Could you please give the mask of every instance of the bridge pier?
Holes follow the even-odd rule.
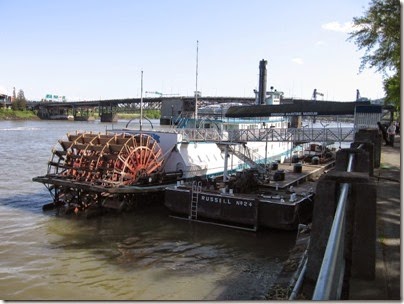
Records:
[[[73,107],[73,113],[74,121],[90,121],[95,119],[92,115],[93,110],[89,110],[91,109],[87,107],[82,107],[76,108],[78,107]]]
[[[117,120],[117,115],[114,113],[103,113],[101,114],[100,115],[100,121],[103,122],[117,122],[118,118]]]
[[[109,105],[105,105],[99,106],[99,111],[100,121],[103,122],[117,122],[116,107],[115,107],[111,104]]]

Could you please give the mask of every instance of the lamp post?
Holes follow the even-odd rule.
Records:
[[[173,125],[173,117],[174,109],[174,105],[171,105],[171,121],[170,119],[171,128]]]
[[[326,142],[327,139],[326,134],[326,127],[330,124],[326,123],[328,124],[323,124],[323,123],[321,120],[320,123],[323,127],[324,137],[323,145],[321,150],[321,154],[322,156],[325,150]]]

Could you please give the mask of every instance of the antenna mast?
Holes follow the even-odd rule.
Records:
[[[143,109],[143,70],[141,70],[141,91],[140,108],[140,131],[142,131],[142,125]]]
[[[195,128],[197,123],[196,122],[198,115],[198,103],[197,105],[198,99],[198,54],[199,42],[197,39],[196,61],[196,81],[195,98]]]

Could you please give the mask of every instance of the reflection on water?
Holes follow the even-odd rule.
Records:
[[[43,185],[31,181],[32,177],[46,173],[46,163],[53,145],[69,131],[82,130],[105,131],[106,125],[101,123],[71,122],[5,122],[0,122],[0,240],[0,298],[14,300],[126,300],[195,300],[234,299],[245,300],[257,298],[265,294],[266,289],[280,269],[282,263],[294,242],[294,233],[274,231],[264,231],[256,234],[203,224],[191,223],[169,217],[167,210],[161,205],[149,207],[139,212],[119,215],[112,214],[87,220],[73,216],[67,218],[58,216],[53,212],[42,213],[41,206],[52,200]]]

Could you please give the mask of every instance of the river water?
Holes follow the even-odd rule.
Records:
[[[49,193],[43,184],[32,182],[33,177],[45,174],[52,147],[69,132],[80,130],[103,132],[113,125],[97,122],[43,121],[0,121],[0,298],[7,300],[227,300],[245,300],[262,298],[277,275],[295,240],[295,233],[269,230],[253,233],[175,219],[170,217],[163,205],[136,212],[117,215],[107,215],[90,219],[57,216],[54,211],[44,213],[41,206],[52,201]],[[127,121],[115,123],[114,127],[124,127]]]

